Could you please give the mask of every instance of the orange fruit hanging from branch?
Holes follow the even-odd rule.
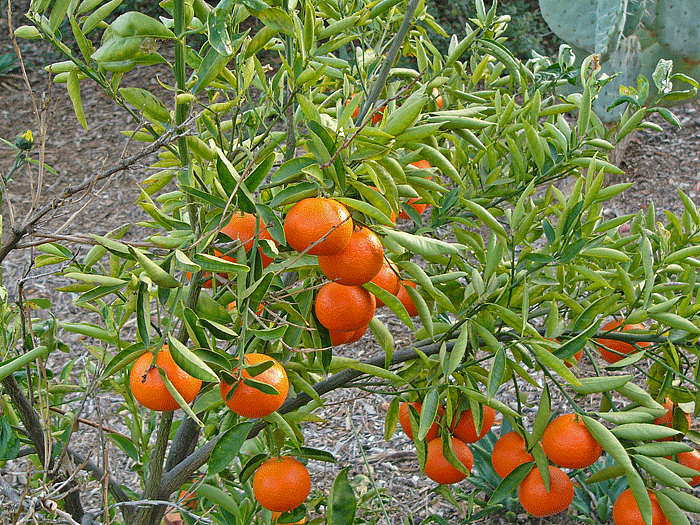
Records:
[[[438,437],[430,441],[427,446],[426,463],[424,471],[427,477],[436,482],[444,485],[457,483],[465,479],[467,475],[459,470],[448,461],[444,454],[442,446],[442,439]],[[473,455],[467,444],[454,437],[451,437],[452,446],[456,456],[468,471],[471,471],[473,464]]]
[[[156,367],[150,368],[153,361],[153,353],[147,352],[140,356],[134,363],[130,372],[130,389],[135,399],[145,407],[157,411],[169,411],[176,410],[179,406],[176,400],[168,390],[159,373],[158,367],[164,371],[168,379],[183,398],[189,404],[197,395],[202,385],[202,381],[193,377],[178,366],[173,359],[167,345],[163,345],[156,358]]]
[[[413,407],[418,413],[420,415],[422,406],[421,402],[417,401],[415,402],[401,402],[399,406],[399,422],[406,435],[411,439],[413,439],[413,432],[410,424],[409,405]],[[439,427],[438,422],[444,413],[444,409],[439,405],[437,418],[430,427],[426,435],[426,441],[429,442],[438,437],[439,433]]]
[[[520,485],[518,489],[518,497],[522,506],[527,512],[536,517],[545,517],[554,515],[565,511],[573,501],[574,493],[574,487],[569,477],[560,469],[554,466],[549,466],[550,482],[550,491],[546,489],[541,475],[538,469],[534,467]]]
[[[597,461],[602,453],[602,447],[591,434],[578,414],[566,414],[556,418],[549,423],[543,435],[542,444],[545,453],[553,463],[561,467],[575,469],[588,467]]]
[[[279,458],[271,458],[260,465],[256,471],[253,480],[253,492],[260,505],[269,510],[279,512],[287,512],[295,509],[304,503],[310,492],[310,476],[306,467],[296,459],[286,456]]]
[[[347,208],[341,203],[333,199],[314,197],[301,200],[290,209],[284,221],[284,231],[287,242],[295,251],[302,252],[308,248],[307,254],[314,255],[330,255],[338,252],[346,246],[353,232],[353,223]]]
[[[610,363],[615,363],[626,357],[627,355],[638,351],[632,344],[622,341],[604,338],[599,338],[597,341],[600,351],[603,358]],[[624,324],[624,320],[612,320],[603,326],[601,330],[605,332],[610,331],[620,331],[616,329]],[[622,327],[622,331],[635,330],[644,330],[645,328],[640,322],[633,324],[627,324]],[[649,342],[642,341],[636,344],[639,347],[646,347],[651,346]]]
[[[459,414],[459,420],[453,422],[451,430],[454,436],[466,443],[473,443],[484,437],[489,431],[495,420],[496,411],[491,407],[484,405],[480,431],[477,432],[473,415],[471,408],[463,411]]]
[[[314,306],[314,311],[319,322],[330,331],[347,332],[352,332],[368,324],[374,315],[376,308],[376,304],[374,296],[361,286],[346,286],[332,282],[324,285],[319,289]]]
[[[494,446],[491,459],[494,469],[500,477],[504,478],[517,467],[523,464],[534,461],[534,457],[528,452],[525,440],[521,435],[514,431],[510,431],[499,438]]]
[[[354,231],[348,243],[341,251],[331,255],[319,255],[318,260],[319,265],[325,276],[330,280],[345,286],[359,286],[368,282],[378,274],[384,261],[383,247],[377,235],[366,227]]]
[[[613,518],[615,525],[645,525],[645,523],[631,489],[628,488],[619,495],[613,506]],[[652,491],[648,491],[652,507],[652,525],[669,525],[669,521],[663,513],[659,504],[656,496]]]
[[[254,365],[271,361],[271,366],[255,376],[251,376],[246,367],[241,372],[241,378],[235,382],[235,389],[229,398],[229,392],[234,388],[221,378],[219,386],[221,397],[232,411],[240,416],[250,418],[260,418],[271,414],[281,407],[287,396],[289,388],[289,381],[284,367],[272,357],[259,353],[245,354],[245,364]],[[245,383],[246,378],[269,385],[275,389],[277,394],[267,393]],[[238,369],[234,368],[232,373],[235,377]]]

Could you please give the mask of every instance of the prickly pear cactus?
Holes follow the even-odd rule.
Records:
[[[700,2],[696,0],[658,0],[656,6],[656,16],[652,30],[657,34],[658,42],[672,52],[681,56],[689,62],[700,61],[700,22],[698,17],[700,13]]]
[[[682,73],[700,82],[700,0],[539,0],[542,16],[554,33],[575,48],[579,62],[588,54],[600,54],[602,72],[609,75],[618,74],[612,81],[605,85],[594,105],[595,111],[604,122],[613,122],[619,118],[621,107],[609,112],[606,107],[618,96],[620,85],[636,85],[637,74],[642,74],[650,81],[659,59],[674,60],[673,73]]]

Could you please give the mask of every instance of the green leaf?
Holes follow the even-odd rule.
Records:
[[[20,448],[20,441],[17,435],[13,429],[6,415],[3,415],[0,421],[0,460],[10,460],[16,458]]]
[[[352,525],[355,520],[355,515],[357,504],[357,500],[354,492],[348,481],[348,472],[350,467],[347,467],[338,474],[331,487],[328,496],[327,519],[328,525]]]
[[[234,461],[254,424],[251,420],[250,422],[240,423],[224,432],[217,441],[212,451],[208,464],[208,475],[214,475],[220,472]]]
[[[67,88],[74,110],[77,119],[86,131],[87,129],[87,123],[82,104],[80,88],[77,71],[73,70],[69,74],[67,84]]]
[[[415,235],[405,232],[384,227],[378,227],[382,234],[394,241],[410,252],[427,257],[433,257],[441,255],[448,255],[457,254],[461,251],[466,251],[466,246],[454,243],[449,243],[436,239]]]
[[[169,345],[173,359],[179,367],[192,376],[203,381],[219,383],[219,377],[213,372],[209,366],[177,339],[173,338],[171,334],[168,334]]]

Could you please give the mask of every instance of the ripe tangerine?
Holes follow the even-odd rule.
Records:
[[[630,488],[628,488],[619,495],[613,506],[613,518],[615,525],[644,525],[645,523],[643,519],[637,503]],[[664,514],[659,504],[655,493],[648,491],[652,507],[652,525],[669,525],[669,521]]]
[[[318,260],[319,265],[325,276],[330,280],[345,286],[360,286],[368,282],[378,274],[384,262],[383,246],[376,234],[367,228],[362,228],[353,232],[349,241],[341,251],[331,255],[319,255]]]
[[[147,352],[141,355],[134,363],[130,372],[130,389],[135,399],[144,407],[157,411],[172,411],[180,407],[168,390],[159,373],[158,368],[162,369],[171,383],[184,399],[186,403],[190,403],[197,395],[202,385],[202,381],[192,376],[180,368],[173,359],[167,345],[163,345],[156,358],[156,367],[150,367],[153,360],[153,353]]]
[[[449,463],[443,452],[442,443],[442,439],[438,437],[430,441],[427,446],[426,463],[424,471],[427,477],[436,482],[444,485],[457,483],[465,479],[468,476]],[[473,465],[473,456],[467,444],[454,437],[451,437],[452,445],[456,456],[469,472]]]
[[[430,205],[426,203],[422,203],[418,204],[416,203],[422,198],[418,197],[409,199],[407,204],[413,208],[417,213],[420,216]],[[421,159],[410,164],[413,166],[420,169],[429,169],[431,166],[427,160]],[[406,219],[410,219],[409,215],[405,211],[401,211],[398,216],[399,218]],[[433,177],[428,177],[431,179]]]
[[[347,245],[353,232],[353,224],[350,214],[345,206],[336,200],[319,197],[313,197],[304,199],[296,203],[289,211],[284,221],[284,231],[287,242],[295,251],[302,252],[308,249],[307,253],[311,255],[329,255],[339,252]],[[308,247],[316,243],[312,248]]]
[[[400,287],[399,291],[396,295],[407,311],[410,317],[415,317],[419,315],[417,308],[411,297],[406,290],[406,286],[409,286],[413,288],[417,288],[417,284],[411,281],[401,280],[400,283]]]
[[[654,424],[665,426],[669,428],[674,428],[674,411],[677,410],[681,411],[685,417],[687,422],[687,427],[689,428],[691,424],[691,417],[681,409],[667,397],[662,406],[667,409],[667,413],[665,415],[655,419]],[[673,435],[665,438],[659,439],[659,441],[672,441],[675,439]],[[678,439],[682,438],[682,434],[677,434]]]
[[[372,124],[376,124],[382,121],[384,111],[386,106],[382,106],[377,112],[373,114],[372,119]],[[352,115],[353,119],[357,117],[359,113],[360,107],[362,103],[361,101],[360,104],[355,109]],[[347,105],[358,95],[354,94],[346,103]]]
[[[370,325],[366,325],[361,327],[354,331],[345,332],[335,331],[329,331],[330,336],[331,340],[332,346],[338,346],[344,344],[350,344],[355,342],[359,340],[366,332],[369,326]]]
[[[692,488],[700,484],[700,453],[697,449],[691,450],[693,451],[683,452],[678,454],[678,462],[682,465],[694,469],[699,472],[699,474],[691,479],[688,483]]]
[[[310,492],[310,476],[306,467],[296,459],[286,456],[279,458],[271,458],[262,463],[256,471],[253,480],[253,492],[260,505],[269,510],[279,512],[286,512],[296,509],[305,501]]]
[[[495,420],[496,411],[489,406],[483,405],[483,414],[480,432],[477,432],[475,425],[472,409],[468,409],[461,412],[458,419],[453,422],[451,430],[454,436],[466,443],[473,443],[484,437],[489,431]]]
[[[602,453],[602,447],[591,434],[578,414],[566,414],[556,418],[549,423],[543,435],[542,446],[545,453],[553,463],[561,467],[574,469],[587,467],[596,462]]]
[[[319,290],[314,305],[314,311],[319,322],[330,331],[352,332],[370,323],[376,309],[376,304],[374,296],[361,286],[346,286],[332,282],[324,284]]]
[[[534,461],[534,456],[527,451],[525,439],[521,435],[514,431],[510,431],[499,438],[494,446],[491,459],[494,469],[500,477],[504,478],[517,467],[523,464]]]
[[[549,466],[550,482],[550,488],[549,493],[546,489],[539,470],[535,466],[518,487],[518,498],[523,508],[529,513],[536,517],[545,517],[557,514],[566,510],[573,501],[574,493],[573,485],[569,477],[560,469],[554,466]]]
[[[399,406],[399,422],[406,435],[411,439],[413,439],[413,431],[410,424],[409,405],[411,405],[418,413],[420,415],[422,406],[421,402],[417,401],[415,402],[401,402]],[[437,418],[430,427],[425,438],[428,443],[439,436],[439,427],[438,422],[444,413],[443,407],[439,405]]]
[[[243,378],[252,378],[245,367],[241,372],[241,378],[237,380],[235,390],[229,398],[228,394],[233,387],[221,379],[219,386],[221,396],[231,410],[239,416],[250,418],[260,418],[271,414],[281,407],[287,396],[289,388],[289,381],[284,367],[275,359],[264,354],[256,353],[245,354],[245,362],[248,366],[270,361],[274,364],[251,379],[265,383],[277,390],[278,394],[268,394],[244,383]],[[232,374],[236,375],[238,368],[233,369]]]
[[[610,363],[614,363],[620,361],[629,354],[638,351],[632,344],[623,341],[601,338],[596,341],[600,344],[599,349],[603,358]],[[612,320],[602,327],[601,331],[615,331],[620,326],[624,324],[624,320]],[[646,328],[640,323],[635,323],[622,326],[622,331],[635,330],[643,330]],[[646,347],[650,346],[650,342],[638,342],[637,347]]]
[[[376,276],[370,281],[389,293],[395,295],[399,292],[400,286],[400,280],[398,268],[394,263],[385,259]],[[375,296],[376,300],[376,307],[379,308],[385,306],[381,300]]]
[[[259,239],[264,239],[272,241],[276,246],[277,244],[264,224],[260,219],[249,213],[235,213],[228,224],[221,229],[221,233],[223,233],[234,241],[240,241],[243,245],[246,252],[249,252],[253,247],[256,228],[256,221],[259,234]],[[263,269],[270,265],[273,259],[263,253],[262,248],[259,248]],[[232,255],[223,255],[219,252],[215,251],[216,255],[232,262],[236,262],[236,257]]]

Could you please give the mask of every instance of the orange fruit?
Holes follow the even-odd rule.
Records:
[[[608,348],[599,347],[602,356],[608,363],[614,363],[623,359],[626,355],[638,351],[631,343],[609,339],[601,338],[597,340],[598,344]],[[624,320],[612,320],[602,327],[601,331],[615,331],[620,326],[624,324]],[[639,329],[643,330],[646,328],[640,323],[635,323],[622,326],[622,331],[634,330]],[[647,347],[651,344],[648,342],[638,342],[637,347]],[[625,355],[618,355],[616,352]]]
[[[173,359],[167,346],[165,344],[158,353],[156,360],[157,367],[150,368],[153,358],[153,353],[149,352],[144,353],[135,361],[130,373],[130,389],[135,399],[144,407],[157,411],[171,411],[180,407],[165,385],[160,376],[158,368],[162,369],[171,383],[184,399],[186,403],[190,403],[197,395],[202,385],[202,381],[193,377],[178,366]]]
[[[277,519],[281,516],[282,512],[272,512],[273,524],[277,524],[278,523]],[[287,525],[301,525],[305,523],[306,521],[306,517],[304,517],[300,520],[295,522],[293,522],[290,524],[284,524]]]
[[[352,332],[370,323],[376,309],[376,304],[374,296],[361,286],[346,286],[332,282],[325,284],[319,289],[314,306],[316,317],[321,324],[330,331]]]
[[[178,501],[182,507],[189,509],[195,509],[197,505],[198,498],[195,492],[190,492],[184,488],[180,493],[178,497]]]
[[[546,489],[538,468],[533,468],[518,488],[518,497],[522,506],[527,512],[536,517],[545,517],[557,514],[566,510],[573,500],[574,488],[570,478],[560,469],[554,466],[549,466],[550,482],[550,488],[549,493]]]
[[[229,223],[221,229],[221,233],[223,233],[234,241],[240,241],[243,245],[246,252],[249,252],[253,247],[256,228],[256,217],[248,213],[234,213]],[[266,239],[271,241],[277,245],[261,219],[257,217],[257,222],[259,233],[259,239]],[[226,255],[215,249],[214,252],[216,256],[232,262],[236,262],[236,258],[233,254],[235,250]],[[272,258],[264,254],[262,248],[258,247],[264,269],[273,262]],[[221,282],[227,278],[227,274],[223,273],[216,277]],[[210,279],[202,285],[207,288],[212,288],[212,281]],[[187,278],[191,280],[191,272],[186,272]]]
[[[499,438],[494,446],[491,459],[494,469],[500,477],[504,478],[520,465],[526,463],[534,461],[534,457],[527,451],[525,439],[521,435],[514,431],[510,431]]]
[[[638,506],[631,489],[628,488],[619,495],[613,506],[613,518],[615,525],[643,525],[645,524]],[[663,513],[659,504],[656,496],[652,491],[648,491],[652,507],[652,525],[667,525],[670,523]]]
[[[411,439],[413,439],[413,432],[410,424],[409,409],[409,405],[413,406],[420,416],[422,404],[421,402],[410,402],[412,403],[402,402],[399,406],[399,422],[406,435]],[[438,414],[437,419],[430,427],[426,435],[426,440],[428,443],[439,436],[439,427],[438,422],[444,413],[444,409],[440,406],[438,409]]]
[[[700,453],[697,449],[691,450],[693,451],[683,452],[678,454],[678,462],[682,465],[696,470],[700,472]],[[697,486],[700,482],[700,473],[692,479],[687,483],[693,487]]]
[[[229,223],[220,230],[223,233],[234,241],[240,241],[243,245],[246,252],[249,252],[253,247],[256,228],[256,217],[248,213],[236,213],[231,219]],[[276,246],[277,244],[272,237],[267,228],[262,222],[260,218],[257,218],[257,226],[259,233],[259,239],[264,239],[272,241]],[[266,268],[274,260],[263,253],[262,248],[259,248],[263,267]],[[236,258],[232,255],[223,255],[223,259],[235,262]],[[221,252],[215,252],[217,256],[221,256]]]
[[[587,467],[596,462],[602,453],[602,447],[589,432],[582,419],[576,414],[566,414],[556,418],[549,423],[543,435],[542,446],[545,453],[553,463],[561,467],[574,469]]]
[[[335,200],[319,197],[302,199],[290,209],[284,221],[284,231],[287,242],[295,251],[302,252],[314,243],[317,243],[305,252],[312,255],[328,255],[336,253],[343,249],[348,243],[353,232],[353,223],[347,208],[341,203]]]
[[[426,203],[416,204],[421,198],[410,198],[407,204],[413,208],[419,215],[423,213],[430,205]],[[431,166],[427,160],[422,159],[412,163],[410,164],[420,169],[429,169]],[[408,219],[410,218],[405,211],[401,211],[398,216],[403,219]]]
[[[432,93],[435,98],[436,106],[437,104],[438,109],[442,109],[443,105],[443,96],[442,96],[437,88],[433,88],[433,89]]]
[[[465,410],[460,413],[458,421],[453,422],[451,430],[454,436],[466,443],[474,443],[486,435],[492,426],[495,420],[496,411],[491,407],[484,405],[480,433],[476,429],[472,411],[471,409]]]
[[[246,365],[254,365],[269,361],[273,362],[272,366],[257,375],[252,376],[253,380],[264,383],[273,387],[277,390],[278,394],[269,394],[261,391],[252,386],[246,385],[242,378],[252,378],[246,368],[242,369],[241,376],[236,383],[236,388],[231,397],[227,398],[229,391],[234,387],[228,384],[222,379],[219,386],[221,396],[231,410],[240,416],[250,418],[260,418],[272,414],[283,404],[287,396],[289,388],[289,381],[285,369],[278,361],[271,357],[260,353],[249,353],[244,357]],[[231,372],[235,376],[237,372],[237,367]]]
[[[319,265],[325,276],[330,280],[345,286],[359,286],[368,282],[378,274],[384,262],[383,246],[376,234],[367,228],[362,228],[353,232],[349,242],[341,251],[331,255],[318,255],[318,261]]]
[[[667,409],[667,413],[665,415],[655,419],[654,424],[661,425],[670,428],[674,428],[673,424],[674,418],[674,410],[680,410],[684,415],[687,421],[688,427],[689,428],[691,423],[691,419],[690,415],[684,412],[672,402],[670,398],[667,397],[662,406]],[[670,441],[675,440],[673,436],[660,439],[659,441]],[[683,438],[680,434],[676,437]]]
[[[426,458],[426,463],[424,471],[427,477],[436,482],[444,485],[457,483],[465,479],[468,476],[451,465],[443,454],[442,441],[439,437],[428,442]],[[467,444],[454,437],[450,437],[455,454],[462,464],[470,471],[473,466],[473,456]]]
[[[267,460],[260,465],[256,471],[253,480],[253,489],[255,497],[262,507],[272,511],[281,512],[286,512],[297,508],[305,501],[310,492],[310,476],[306,467],[296,459],[286,456],[280,458],[276,457]]]
[[[583,350],[584,349],[580,349],[577,353],[573,355],[574,360],[575,360],[577,364],[578,362],[582,356]],[[567,367],[570,368],[573,366],[568,360],[563,361]],[[560,342],[556,339],[548,338],[544,338],[549,341]]]
[[[413,288],[417,288],[417,284],[411,281],[401,280],[400,283],[400,287],[399,291],[396,295],[407,311],[410,317],[415,317],[419,315],[417,308],[405,288],[406,286],[410,286]]]
[[[382,106],[372,117],[372,124],[376,124],[382,121],[383,115],[386,106]],[[363,105],[361,101],[360,104],[354,111],[352,115],[353,119],[357,117],[359,113],[360,106]],[[357,95],[353,95],[346,103],[347,106]]]
[[[399,292],[400,286],[400,280],[398,268],[393,262],[384,259],[382,266],[376,276],[370,281],[389,293],[395,295]],[[376,298],[376,304],[377,308],[385,306],[383,302]]]
[[[353,343],[357,341],[365,334],[367,330],[369,325],[364,325],[366,326],[361,327],[354,331],[347,332],[333,331],[329,331],[330,336],[331,340],[333,346],[338,346],[342,344],[349,344]]]

